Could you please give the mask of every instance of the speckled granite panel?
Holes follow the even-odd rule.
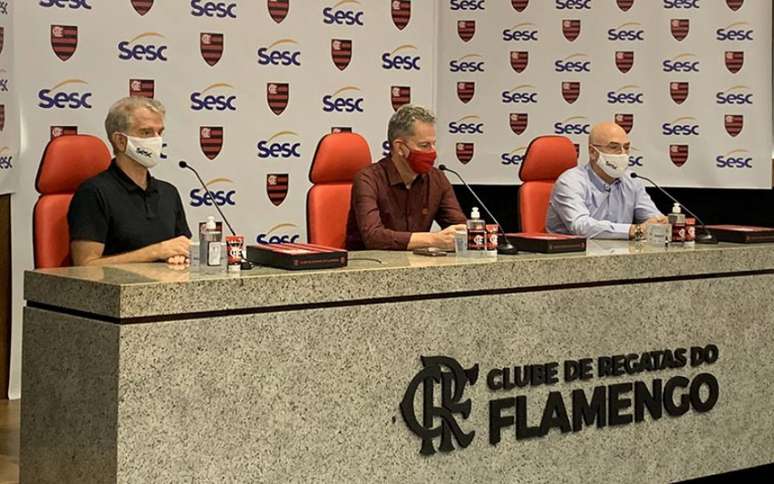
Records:
[[[195,273],[168,268],[162,264],[138,264],[99,268],[69,268],[30,272],[26,274],[25,297],[30,300],[117,318],[125,318],[220,310],[328,302],[437,293],[582,283],[649,277],[666,277],[727,272],[774,269],[774,244],[699,246],[693,249],[673,248],[667,250],[646,245],[614,241],[591,241],[587,253],[555,254],[551,255],[523,253],[516,256],[501,256],[495,261],[460,259],[453,257],[428,258],[404,252],[367,251],[349,254],[354,259],[346,269],[296,272],[261,267],[238,275]],[[365,259],[377,258],[381,263]]]
[[[770,296],[774,276],[758,276],[413,302],[126,326],[121,327],[118,447],[118,482],[484,482],[666,482],[774,462],[774,401],[767,396],[774,381],[774,302]],[[560,390],[567,398],[571,389],[681,375],[691,378],[705,370],[719,380],[720,397],[713,410],[627,425],[562,434],[554,431],[544,438],[517,441],[508,430],[495,448],[488,443],[487,402],[492,398],[527,395],[530,425],[535,424],[549,390]],[[420,369],[419,355],[450,355],[466,366],[480,363],[479,382],[465,391],[474,405],[469,419],[460,422],[464,431],[477,430],[470,447],[426,458],[419,454],[420,439],[408,431],[397,409],[409,382]],[[714,365],[505,392],[490,392],[483,381],[490,368],[709,344],[719,345],[720,357]]]
[[[118,360],[119,326],[76,318],[41,310],[26,308],[24,316],[20,464],[20,482],[29,484],[106,483],[114,481],[116,472],[116,447]]]

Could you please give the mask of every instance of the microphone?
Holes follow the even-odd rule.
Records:
[[[498,225],[499,230],[503,237],[498,239],[498,244],[497,251],[499,254],[512,255],[518,254],[518,250],[510,241],[504,231],[503,227],[469,185],[467,184],[459,173],[449,168],[445,164],[441,164],[437,167],[442,171],[453,173],[463,184],[479,204],[486,212],[489,217]]]
[[[717,244],[718,242],[717,238],[707,229],[705,224],[697,215],[688,209],[685,205],[681,203],[670,194],[651,179],[640,175],[634,172],[630,172],[630,176],[633,180],[639,178],[647,181],[659,190],[675,203],[676,203],[682,206],[688,214],[692,215],[699,223],[705,234],[697,234],[695,238],[695,242],[701,244]]]
[[[214,197],[196,170],[184,160],[180,160],[178,164],[180,168],[187,169],[192,171],[209,197],[218,212],[230,231],[233,237],[237,235],[218,205]],[[241,263],[241,269],[248,270],[253,268],[253,264],[244,257]]]

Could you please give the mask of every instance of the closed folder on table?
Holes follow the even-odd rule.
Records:
[[[774,242],[774,228],[753,226],[735,225],[707,225],[706,227],[719,241],[739,243],[753,243]]]
[[[551,233],[525,232],[507,234],[510,241],[515,244],[520,251],[547,253],[556,253],[586,251],[586,241],[585,237]]]

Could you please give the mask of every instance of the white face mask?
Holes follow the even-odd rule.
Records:
[[[146,138],[132,137],[123,133],[127,139],[127,144],[125,154],[146,168],[151,168],[155,166],[160,162],[163,143],[163,139],[161,136]]]
[[[616,179],[622,177],[628,167],[629,162],[629,158],[628,154],[609,154],[603,153],[595,147],[593,148],[598,152],[597,165],[609,176]]]

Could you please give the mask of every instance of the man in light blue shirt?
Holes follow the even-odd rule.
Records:
[[[588,238],[611,239],[633,239],[642,236],[648,224],[668,222],[666,218],[656,207],[640,180],[630,178],[627,170],[629,157],[630,142],[625,131],[615,123],[605,122],[592,127],[589,137],[589,164],[566,170],[557,180],[553,189],[547,213],[546,228],[551,232],[578,235]]]

